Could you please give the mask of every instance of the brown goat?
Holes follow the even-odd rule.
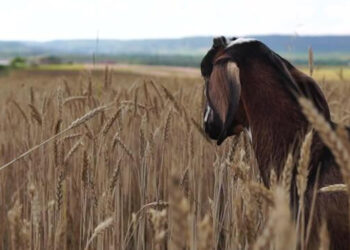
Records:
[[[310,125],[303,114],[297,100],[298,95],[302,95],[312,100],[318,110],[333,127],[336,125],[331,122],[329,107],[322,92],[314,80],[298,70],[287,61],[275,53],[262,43],[251,39],[233,39],[228,42],[224,37],[214,38],[214,44],[202,61],[201,66],[202,75],[205,79],[207,102],[204,114],[204,124],[206,133],[220,145],[228,136],[239,133],[244,128],[250,131],[252,136],[252,144],[264,184],[269,187],[269,179],[271,168],[275,170],[277,177],[281,176],[285,160],[290,150],[296,155]],[[307,249],[318,249],[318,232],[322,219],[327,222],[330,238],[331,249],[337,250],[350,249],[350,239],[348,205],[347,195],[343,192],[317,193],[315,209],[313,213],[311,232],[307,247]],[[343,183],[339,167],[335,162],[333,155],[316,133],[313,138],[307,188],[305,194],[305,223],[307,224],[310,218],[310,210],[314,188],[316,184],[316,178],[318,174],[317,188],[333,184]],[[296,190],[296,165],[294,169],[290,196],[292,213],[295,220],[298,212],[298,204],[299,198]]]

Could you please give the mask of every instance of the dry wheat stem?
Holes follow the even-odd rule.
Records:
[[[159,200],[159,201],[149,203],[142,206],[135,214],[135,218],[138,218],[141,213],[146,209],[152,207],[157,207],[164,208],[169,206],[169,202],[167,202]],[[133,223],[130,223],[126,233],[126,235],[124,239],[124,245],[127,245],[129,242],[132,236],[131,234],[131,230],[134,225],[134,221]],[[137,222],[136,220],[135,222]]]
[[[291,152],[289,152],[287,157],[282,175],[282,185],[285,189],[287,193],[290,193],[291,187],[292,178],[293,174],[293,156]]]
[[[102,222],[94,229],[94,233],[93,234],[88,241],[85,247],[85,250],[87,250],[94,239],[99,235],[103,233],[111,226],[114,220],[111,216],[110,218],[109,218]]]
[[[0,172],[14,163],[28,155],[42,146],[55,139],[70,130],[84,123],[98,113],[106,109],[112,105],[110,104],[105,106],[99,107],[89,112],[80,118],[72,122],[70,126],[44,141],[28,150],[11,161],[5,164],[0,167]]]
[[[331,150],[335,157],[335,159],[341,170],[345,181],[349,180],[350,172],[350,157],[349,152],[338,137],[337,135],[330,126],[330,125],[320,113],[317,110],[314,106],[311,101],[302,97],[298,99],[303,109],[303,112],[307,118],[313,126],[319,133],[323,141]]]
[[[5,249],[51,249],[55,250],[80,249],[184,249],[188,250],[231,249],[253,249],[255,242],[260,249],[296,250],[302,239],[306,250],[313,244],[315,234],[312,225],[321,224],[316,215],[305,222],[305,234],[296,236],[297,222],[290,214],[290,202],[291,182],[296,186],[297,168],[308,166],[307,151],[298,158],[300,152],[291,151],[282,166],[271,166],[283,169],[281,175],[270,173],[271,190],[262,185],[258,167],[252,146],[246,136],[231,137],[218,148],[213,142],[207,143],[207,137],[201,123],[201,114],[205,104],[200,95],[203,91],[198,79],[190,79],[177,75],[169,81],[163,76],[150,76],[165,86],[172,96],[167,96],[159,84],[143,84],[141,75],[115,77],[115,85],[110,85],[111,72],[106,70],[103,83],[103,73],[96,67],[89,78],[90,95],[87,91],[88,82],[80,76],[75,83],[76,75],[72,75],[72,82],[61,84],[63,91],[53,92],[50,83],[41,86],[29,79],[36,72],[30,74],[27,83],[32,86],[31,97],[21,89],[14,95],[25,113],[21,113],[9,97],[4,96],[0,114],[6,117],[0,125],[0,165],[65,129],[78,117],[81,124],[16,162],[11,170],[0,172],[0,203],[7,204],[7,210],[0,214],[0,241]],[[308,194],[309,215],[315,214],[318,203],[314,202],[321,192],[339,192],[327,195],[347,195],[345,185],[333,186],[318,186],[317,176],[315,183]],[[350,101],[340,99],[330,104],[335,122],[350,120],[344,109],[350,105]],[[114,101],[113,110],[98,112],[92,119],[83,121],[83,114],[110,101]],[[336,126],[336,135],[346,149],[350,148],[347,144],[347,127]],[[319,242],[322,250],[329,249],[326,224],[323,225]],[[34,110],[27,105],[30,102],[42,117],[42,127],[35,118]],[[333,83],[331,91],[325,91],[327,98],[338,85]],[[182,113],[177,112],[171,97],[175,99]],[[301,177],[306,180],[307,172],[298,169]],[[109,226],[103,223],[110,217],[114,219]],[[129,86],[129,79],[135,79],[136,84]],[[39,84],[42,78],[53,76],[40,74]],[[172,183],[173,176],[177,178],[176,183]],[[284,193],[276,194],[282,187]],[[135,103],[138,113],[134,116]],[[306,163],[298,163],[299,158]],[[137,101],[135,93],[138,87]],[[5,81],[0,76],[0,83]]]
[[[327,221],[323,220],[319,234],[320,243],[319,250],[329,250],[330,243],[329,239],[329,235],[326,222]]]
[[[42,116],[37,108],[33,105],[32,104],[28,104],[28,105],[30,108],[32,112],[31,114],[33,118],[37,121],[39,125],[42,125]]]
[[[268,202],[268,204],[272,205],[274,204],[273,193],[272,191],[266,188],[266,187],[259,183],[254,183],[254,182],[249,184],[250,191],[251,191],[253,195],[257,195],[263,198],[264,198],[264,200]]]
[[[297,177],[297,182],[298,196],[303,197],[306,189],[308,174],[309,170],[308,172],[309,163],[311,155],[311,147],[313,135],[313,131],[310,131],[305,137],[300,150],[300,156],[297,168],[298,173],[296,179]]]
[[[84,101],[89,97],[85,96],[72,96],[67,98],[63,101],[63,105],[67,105],[66,104],[71,102],[74,101],[80,101],[84,100]]]
[[[71,156],[72,156],[79,147],[79,146],[83,146],[82,139],[80,139],[70,150],[65,157],[63,161],[64,164],[66,164]]]
[[[323,187],[319,189],[319,192],[339,192],[344,191],[345,193],[348,189],[347,190],[347,185],[345,184],[334,184],[332,185],[328,185],[330,186]]]

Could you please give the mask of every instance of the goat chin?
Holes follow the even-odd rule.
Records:
[[[218,146],[222,144],[225,140],[228,137],[232,136],[236,136],[240,135],[241,132],[245,130],[245,129],[242,124],[241,126],[240,124],[238,125],[236,125],[230,130],[228,132],[224,137],[219,137],[217,140],[217,144]]]
[[[241,124],[237,125],[233,128],[233,135],[239,135],[244,129],[243,125],[239,125]]]

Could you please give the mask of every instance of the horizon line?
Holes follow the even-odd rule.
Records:
[[[36,42],[41,43],[57,41],[68,41],[91,40],[95,40],[102,41],[100,40],[121,41],[139,41],[162,40],[179,40],[191,38],[209,38],[216,37],[221,35],[190,35],[192,36],[170,37],[145,38],[108,38],[110,37],[103,38],[99,37],[91,38],[59,38],[43,40],[29,39],[1,39],[0,37],[0,42]],[[335,37],[350,36],[350,33],[344,34],[332,34],[327,33],[323,34],[300,34],[294,33],[296,34],[274,33],[268,33],[264,34],[257,34],[236,36],[230,35],[222,35],[228,38],[233,37],[262,37],[271,36],[292,37]]]

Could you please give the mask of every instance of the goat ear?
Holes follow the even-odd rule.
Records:
[[[241,89],[239,74],[239,69],[236,63],[230,61],[222,62],[220,59],[219,62],[214,65],[213,70],[210,76],[208,87],[208,98],[210,102],[213,109],[218,113],[223,126],[218,139],[217,144],[220,145],[228,135],[229,127],[231,125],[235,115],[238,109],[240,97]]]
[[[207,53],[202,60],[201,65],[201,72],[202,76],[207,77],[209,77],[213,69],[213,66],[216,55],[217,57],[218,52],[224,49],[227,45],[227,41],[225,37],[221,36],[222,37],[217,37],[213,39],[213,44],[211,48]]]
[[[213,40],[213,48],[225,48],[227,45],[227,41],[225,37],[223,36],[219,36],[221,37],[215,37]]]

